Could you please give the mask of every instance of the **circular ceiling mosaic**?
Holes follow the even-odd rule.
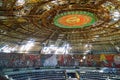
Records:
[[[80,28],[87,27],[93,24],[97,21],[97,19],[95,15],[95,14],[89,12],[83,11],[69,11],[71,12],[66,12],[59,14],[56,16],[55,16],[54,20],[54,24],[59,27],[64,28]]]

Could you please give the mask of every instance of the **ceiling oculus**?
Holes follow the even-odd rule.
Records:
[[[66,12],[56,15],[54,18],[54,24],[59,27],[64,28],[82,28],[87,27],[93,24],[97,21],[97,19],[95,15],[96,14],[90,13],[92,12],[80,11],[68,11],[70,12]]]

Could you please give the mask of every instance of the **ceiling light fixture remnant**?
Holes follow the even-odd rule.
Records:
[[[113,15],[116,17],[120,17],[120,12],[117,10],[113,12]]]
[[[25,4],[25,0],[17,0],[16,2],[16,6],[23,6]]]
[[[82,54],[87,55],[87,53],[85,52]]]
[[[115,26],[117,28],[119,28],[120,27],[117,23]]]
[[[95,35],[96,38],[100,37],[98,36],[100,35]]]
[[[68,1],[66,0],[62,1],[64,0],[57,0],[60,5],[67,4]]]
[[[86,56],[83,56],[83,59],[86,59]]]
[[[120,48],[117,46],[115,46],[116,50],[119,52],[120,52]]]
[[[56,5],[58,4],[58,0],[54,0],[56,1],[52,1],[50,2]]]
[[[111,12],[112,19],[115,21],[118,21],[120,18],[120,12],[117,10],[113,10],[115,11]]]
[[[85,48],[90,49],[92,48],[92,45],[91,44],[87,44],[86,43]]]
[[[83,62],[82,58],[80,61],[81,62]]]

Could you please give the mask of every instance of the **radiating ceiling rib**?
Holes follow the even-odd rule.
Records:
[[[51,0],[44,2],[40,2],[33,6],[33,7],[30,12],[30,14],[34,14],[39,7],[38,8],[39,4],[41,6],[51,1]]]
[[[9,27],[4,24],[2,24],[2,25],[9,30],[6,31],[10,30],[8,31],[14,31],[14,33],[19,34],[17,33],[28,36],[33,36],[40,37],[42,36],[35,35],[34,36],[32,32],[31,35],[27,33],[27,34],[21,31],[17,31]],[[18,27],[18,26],[17,25],[17,27]],[[44,36],[44,35],[43,34],[43,36]]]
[[[94,8],[95,7],[98,7],[107,1],[110,1],[108,0],[97,0],[95,1],[99,3],[95,4]]]

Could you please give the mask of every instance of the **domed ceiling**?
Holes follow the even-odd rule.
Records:
[[[84,52],[86,49],[85,45],[91,45],[93,46],[89,49],[95,53],[101,52],[100,53],[110,52],[111,53],[116,52],[114,53],[119,53],[120,49],[120,0],[3,0],[1,1],[0,2],[0,44],[1,46],[6,44],[19,45],[24,44],[24,42],[30,40],[30,39],[34,39],[37,45],[42,47],[44,43],[46,46],[53,45],[60,46],[65,43],[70,43],[68,44],[72,47],[71,52],[72,53],[77,53]],[[86,47],[89,48],[89,46]]]

